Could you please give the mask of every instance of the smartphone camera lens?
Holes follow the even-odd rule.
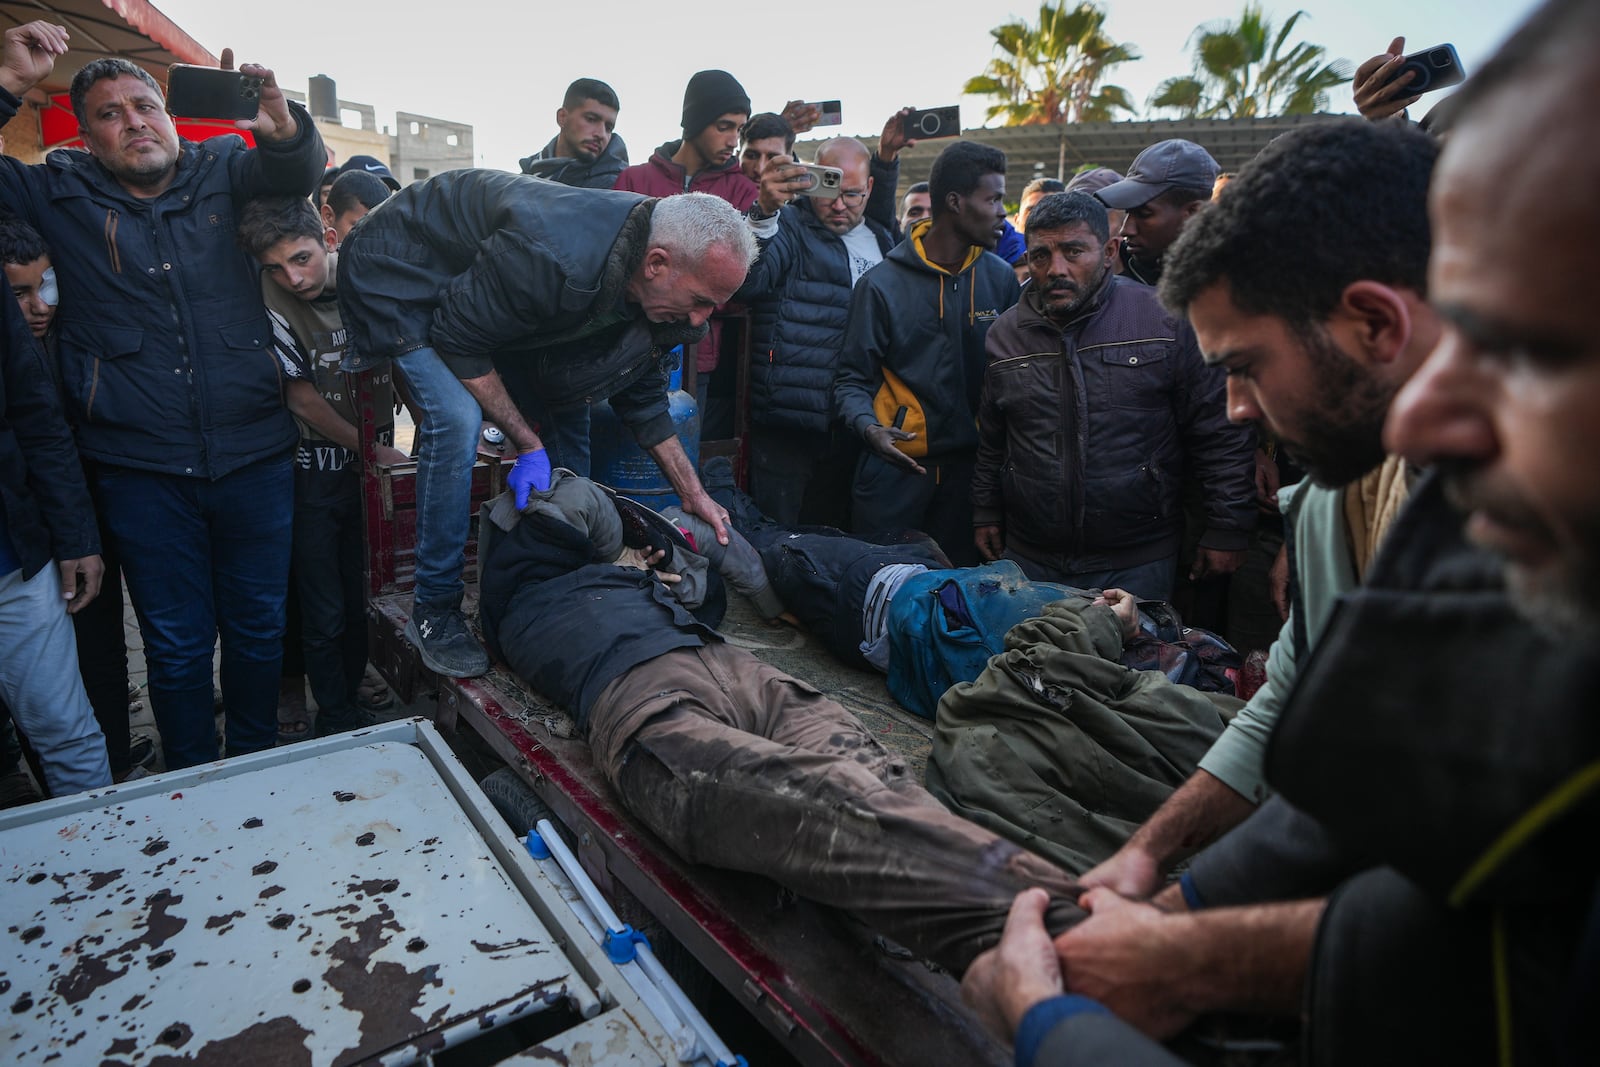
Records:
[[[1444,49],[1436,49],[1431,52],[1429,57],[1433,66],[1441,68],[1449,67],[1450,63],[1450,55],[1448,51]]]

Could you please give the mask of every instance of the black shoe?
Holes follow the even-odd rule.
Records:
[[[462,613],[456,608],[434,609],[418,604],[405,628],[405,637],[418,651],[425,666],[436,673],[448,677],[469,678],[486,674],[490,665],[487,653],[470,632]]]
[[[353,730],[375,726],[387,721],[385,718],[358,706],[354,706],[344,714],[336,715],[317,713],[315,724],[315,736],[320,738]]]
[[[132,730],[130,737],[129,753],[130,757],[130,767],[148,767],[154,761],[156,754],[154,740],[147,734]]]

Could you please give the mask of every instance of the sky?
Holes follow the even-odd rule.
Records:
[[[987,100],[960,95],[965,80],[982,72],[994,53],[990,29],[1013,19],[1036,20],[1039,6],[1010,0],[966,0],[932,15],[936,5],[886,2],[768,5],[628,0],[570,3],[453,0],[434,6],[356,4],[348,0],[273,0],[268,4],[223,0],[153,0],[159,9],[215,55],[231,46],[239,59],[272,66],[281,85],[305,92],[310,75],[334,77],[340,98],[376,106],[380,128],[400,109],[473,125],[477,165],[508,170],[555,135],[554,116],[567,83],[580,76],[600,77],[616,88],[622,105],[617,129],[636,163],[662,142],[678,137],[683,87],[694,71],[717,66],[738,76],[758,110],[780,110],[786,99],[841,99],[844,134],[876,135],[896,108],[961,104],[964,127],[980,126]],[[1403,34],[1409,51],[1452,42],[1470,74],[1533,8],[1533,0],[1320,0],[1263,3],[1275,25],[1302,8],[1297,37],[1327,46],[1329,57],[1360,63]],[[1164,78],[1190,72],[1188,41],[1196,25],[1237,17],[1243,0],[1105,0],[1109,36],[1138,47],[1144,58],[1116,68],[1108,81],[1125,86],[1142,105]],[[1353,111],[1348,89],[1335,91],[1330,110]]]

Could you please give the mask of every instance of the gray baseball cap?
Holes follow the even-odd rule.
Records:
[[[1095,194],[1107,207],[1124,210],[1138,207],[1172,188],[1211,189],[1220,171],[1219,165],[1205,149],[1191,141],[1170,138],[1146,148],[1135,159],[1126,178],[1100,190]]]
[[[1079,192],[1092,195],[1113,184],[1123,180],[1123,175],[1110,168],[1100,167],[1077,174],[1066,183],[1066,192]]]

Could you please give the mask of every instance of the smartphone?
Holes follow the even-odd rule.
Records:
[[[944,107],[912,110],[903,120],[904,135],[909,139],[928,139],[960,136],[961,130],[959,110],[958,105]]]
[[[800,164],[807,173],[810,183],[808,187],[801,190],[799,194],[816,199],[837,199],[843,191],[842,186],[842,172],[841,168],[811,164]]]
[[[840,125],[842,121],[842,109],[840,100],[821,101],[807,102],[807,106],[816,108],[820,112],[820,117],[815,125],[820,126]]]
[[[1442,44],[1405,56],[1403,62],[1384,84],[1389,83],[1409,72],[1414,72],[1414,77],[1403,89],[1407,95],[1421,94],[1460,83],[1465,79],[1465,73],[1453,44]]]
[[[262,78],[245,75],[237,71],[183,64],[169,66],[166,99],[168,113],[187,118],[210,118],[234,120],[253,120],[258,114]]]

